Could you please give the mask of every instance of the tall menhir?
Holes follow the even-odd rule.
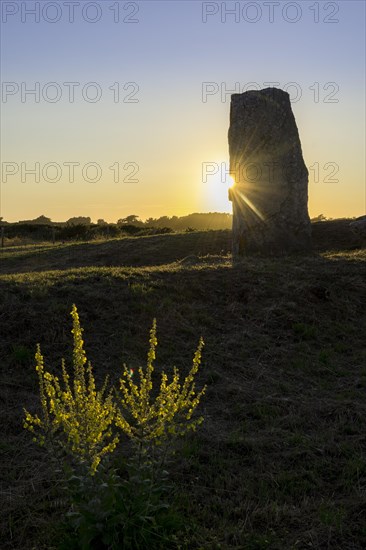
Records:
[[[234,260],[246,254],[257,253],[267,255],[278,255],[307,252],[311,250],[311,227],[308,211],[308,172],[303,159],[300,140],[288,93],[276,88],[268,88],[258,91],[249,91],[231,96],[229,139],[230,171],[235,183],[229,192],[229,197],[233,204],[233,256]]]

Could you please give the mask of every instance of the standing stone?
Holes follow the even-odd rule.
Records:
[[[307,208],[308,194],[308,172],[303,159],[300,140],[288,93],[276,88],[267,88],[259,91],[249,91],[231,96],[231,103],[229,136],[230,171],[235,183],[229,191],[229,197],[233,204],[233,259],[247,254],[256,253],[268,255],[277,255],[311,251],[311,226]]]

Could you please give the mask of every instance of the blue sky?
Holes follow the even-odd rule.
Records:
[[[1,186],[1,216],[10,221],[48,215],[55,221],[81,215],[113,221],[132,213],[142,216],[181,215],[196,211],[231,211],[226,189],[231,183],[224,173],[228,160],[227,134],[229,121],[230,93],[275,82],[289,92],[301,139],[305,162],[310,170],[309,187],[309,209],[312,216],[322,213],[330,217],[357,216],[365,213],[365,5],[364,1],[314,2],[242,2],[158,1],[120,2],[106,0],[94,2],[80,0],[76,2],[2,2],[1,70],[2,90],[1,160],[3,176]],[[70,103],[69,88],[64,82],[74,82],[75,101]],[[39,85],[39,103],[33,95],[23,93]],[[39,182],[30,172],[39,166]],[[70,176],[70,163],[74,163],[74,182]],[[70,22],[70,10],[73,3],[74,21]],[[214,173],[208,176],[205,171],[208,165]],[[38,23],[29,10],[37,11]],[[94,102],[95,93],[101,93],[100,99]],[[117,165],[120,175],[115,182]]]

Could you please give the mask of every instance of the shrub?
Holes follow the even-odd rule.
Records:
[[[71,313],[73,320],[73,327],[72,331],[74,341],[73,356],[74,376],[73,385],[69,384],[69,376],[66,370],[64,360],[62,360],[62,367],[63,389],[57,376],[51,374],[44,369],[44,360],[38,343],[36,355],[36,368],[39,378],[40,398],[42,409],[42,419],[37,415],[31,415],[26,409],[24,427],[34,433],[34,440],[43,446],[46,442],[48,446],[59,445],[69,454],[81,464],[85,464],[90,474],[94,474],[103,456],[113,451],[118,443],[118,435],[112,439],[112,428],[116,413],[116,407],[112,398],[112,391],[105,397],[107,378],[101,390],[97,392],[90,361],[85,369],[87,359],[83,347],[82,332],[76,307],[74,304]]]
[[[63,461],[65,491],[69,496],[70,508],[59,547],[69,549],[111,549],[165,548],[173,541],[169,534],[180,527],[179,519],[167,502],[168,474],[164,467],[167,445],[171,438],[195,429],[204,419],[192,417],[206,388],[196,394],[194,378],[200,366],[203,343],[202,337],[193,358],[193,365],[187,377],[181,383],[178,369],[174,368],[173,377],[169,384],[167,374],[162,373],[159,391],[153,400],[151,396],[153,389],[152,378],[157,340],[155,319],[151,331],[146,370],[138,368],[139,382],[133,382],[133,371],[125,365],[115,403],[112,389],[106,394],[108,376],[101,390],[97,391],[91,365],[86,358],[77,308],[73,305],[71,313],[73,320],[73,378],[72,382],[62,359],[62,380],[45,370],[43,357],[39,345],[35,356],[39,382],[42,415],[33,415],[25,410],[24,427],[32,433],[34,441],[47,448],[53,457],[68,455],[72,460]],[[132,441],[133,455],[124,459],[114,452],[120,442],[121,434]]]
[[[202,349],[204,344],[201,338],[193,359],[193,365],[188,375],[181,385],[178,369],[174,368],[174,374],[169,384],[167,375],[163,372],[161,376],[160,391],[152,403],[151,393],[153,388],[152,379],[157,341],[156,334],[156,320],[154,320],[150,335],[150,347],[148,352],[146,372],[141,367],[138,369],[139,383],[133,382],[133,372],[124,365],[123,376],[120,380],[120,390],[122,395],[120,399],[120,408],[116,416],[116,425],[135,442],[142,446],[150,443],[159,444],[171,436],[182,435],[190,430],[194,430],[203,421],[202,417],[192,420],[192,416],[199,403],[202,396],[205,391],[205,387],[196,395],[194,378],[200,366]]]

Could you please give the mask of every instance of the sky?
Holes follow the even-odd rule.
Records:
[[[232,212],[227,190],[233,182],[229,176],[228,134],[231,93],[274,86],[288,91],[299,131],[304,159],[309,171],[309,211],[311,218],[321,214],[332,218],[360,216],[366,212],[365,165],[365,1],[252,1],[202,2],[197,0],[95,1],[1,1],[1,162],[0,215],[9,222],[46,215],[54,221],[63,221],[75,215],[114,222],[133,213],[141,218],[190,214],[194,212]]]

